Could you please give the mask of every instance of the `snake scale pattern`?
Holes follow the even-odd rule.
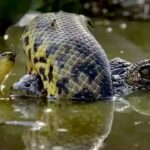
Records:
[[[42,14],[32,20],[30,24],[26,28],[22,37],[22,42],[23,48],[27,57],[27,66],[29,74],[38,74],[43,82],[44,89],[47,93],[48,96],[60,96],[64,95],[68,97],[79,98],[83,99],[92,98],[96,99],[101,98],[107,98],[113,96],[113,90],[112,86],[111,73],[108,59],[103,49],[90,32],[87,26],[87,20],[84,16],[68,13],[60,12],[58,13],[50,13]]]

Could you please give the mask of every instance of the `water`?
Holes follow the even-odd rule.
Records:
[[[27,99],[19,97],[13,98],[11,101],[8,96],[10,93],[9,87],[25,73],[25,60],[24,55],[18,43],[23,29],[16,27],[11,27],[3,38],[0,39],[0,49],[5,50],[7,45],[13,45],[14,49],[18,53],[16,63],[12,73],[10,77],[5,84],[6,85],[3,92],[0,97],[0,142],[1,150],[8,150],[12,149],[19,150],[85,150],[96,150],[100,149],[107,150],[121,150],[125,149],[140,150],[149,150],[150,145],[149,140],[150,142],[150,92],[148,91],[137,92],[125,97],[116,98],[115,103],[114,101],[87,103],[75,103],[71,101],[63,99],[55,102],[47,102],[46,100],[29,98]],[[135,22],[117,21],[111,22],[107,20],[102,21],[95,21],[95,27],[92,31],[105,50],[108,55],[109,59],[116,57],[120,57],[132,62],[136,62],[144,58],[149,58],[150,54],[150,43],[149,41],[150,37],[149,22]]]

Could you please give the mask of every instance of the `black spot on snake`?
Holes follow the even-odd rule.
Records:
[[[60,81],[59,79],[56,86],[58,87],[58,94],[62,94],[63,91],[65,94],[68,94],[68,90],[67,86],[68,88],[69,79],[66,77],[62,78]]]
[[[49,55],[55,54],[56,51],[60,49],[59,48],[60,44],[58,44],[54,43],[56,44],[51,44],[46,50],[46,57],[51,56]]]
[[[39,68],[39,72],[43,78],[44,81],[47,81],[47,78],[45,74],[45,68],[41,67]]]
[[[45,68],[41,67],[39,69],[39,73],[43,75],[44,74],[45,76]]]
[[[35,57],[33,60],[34,63],[36,64],[38,62],[38,58]]]
[[[53,67],[54,66],[50,65],[48,76],[49,82],[52,81],[53,77]]]
[[[44,57],[40,57],[39,60],[39,62],[46,63],[46,59]]]
[[[30,61],[31,59],[31,49],[29,49],[28,52],[28,57]]]
[[[29,36],[26,36],[24,39],[24,44],[27,46],[29,43]]]
[[[92,92],[87,88],[83,88],[82,90],[77,93],[73,96],[73,100],[84,100],[89,101],[90,99],[90,101],[95,99],[94,93]]]
[[[75,81],[77,81],[79,76],[79,73],[82,72],[89,77],[88,78],[88,79],[90,83],[94,80],[95,80],[96,77],[98,73],[97,72],[95,63],[92,63],[90,64],[86,62],[84,63],[76,63],[73,67],[71,73],[72,76]]]

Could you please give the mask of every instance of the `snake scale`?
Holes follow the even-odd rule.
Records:
[[[13,89],[27,92],[27,94],[40,94],[44,92],[48,97],[58,97],[64,96],[69,98],[78,99],[98,99],[111,98],[115,94],[128,94],[135,90],[140,89],[150,89],[150,59],[146,60],[140,61],[134,64],[131,63],[119,58],[114,59],[109,61],[103,49],[90,32],[87,25],[87,19],[82,15],[73,14],[71,13],[59,12],[57,13],[48,13],[42,14],[34,18],[24,31],[22,38],[22,45],[26,55],[27,61],[27,75],[23,76],[18,82],[13,85]]]
[[[57,13],[50,13],[42,14],[32,20],[28,27],[26,29],[22,37],[22,44],[26,54],[27,58],[27,66],[29,74],[38,74],[43,82],[44,89],[47,93],[48,96],[66,95],[67,97],[71,97],[84,99],[89,98],[94,98],[94,99],[111,97],[113,93],[112,86],[111,73],[108,59],[103,49],[90,32],[87,26],[86,18],[81,15],[80,15],[61,12]]]

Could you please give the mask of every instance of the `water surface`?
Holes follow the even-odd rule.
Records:
[[[1,51],[4,51],[8,45],[13,45],[14,51],[18,54],[15,66],[11,75],[5,84],[6,86],[0,97],[0,142],[1,150],[8,150],[12,149],[19,150],[63,150],[96,150],[100,149],[109,150],[124,150],[128,149],[137,150],[149,150],[150,144],[150,92],[148,91],[137,92],[125,97],[116,98],[116,101],[105,101],[90,103],[75,103],[71,101],[63,99],[64,100],[53,102],[47,102],[46,100],[29,98],[27,99],[19,97],[10,100],[8,96],[11,93],[9,89],[13,82],[17,81],[25,72],[25,57],[19,44],[19,40],[22,33],[23,29],[16,27],[10,27],[5,36],[5,40],[3,40],[3,36],[0,40],[0,47]],[[95,27],[92,31],[108,55],[109,59],[116,57],[120,57],[129,61],[135,62],[145,58],[150,58],[150,26],[149,22],[138,22],[116,21],[111,22],[107,20],[102,21],[95,21]]]

